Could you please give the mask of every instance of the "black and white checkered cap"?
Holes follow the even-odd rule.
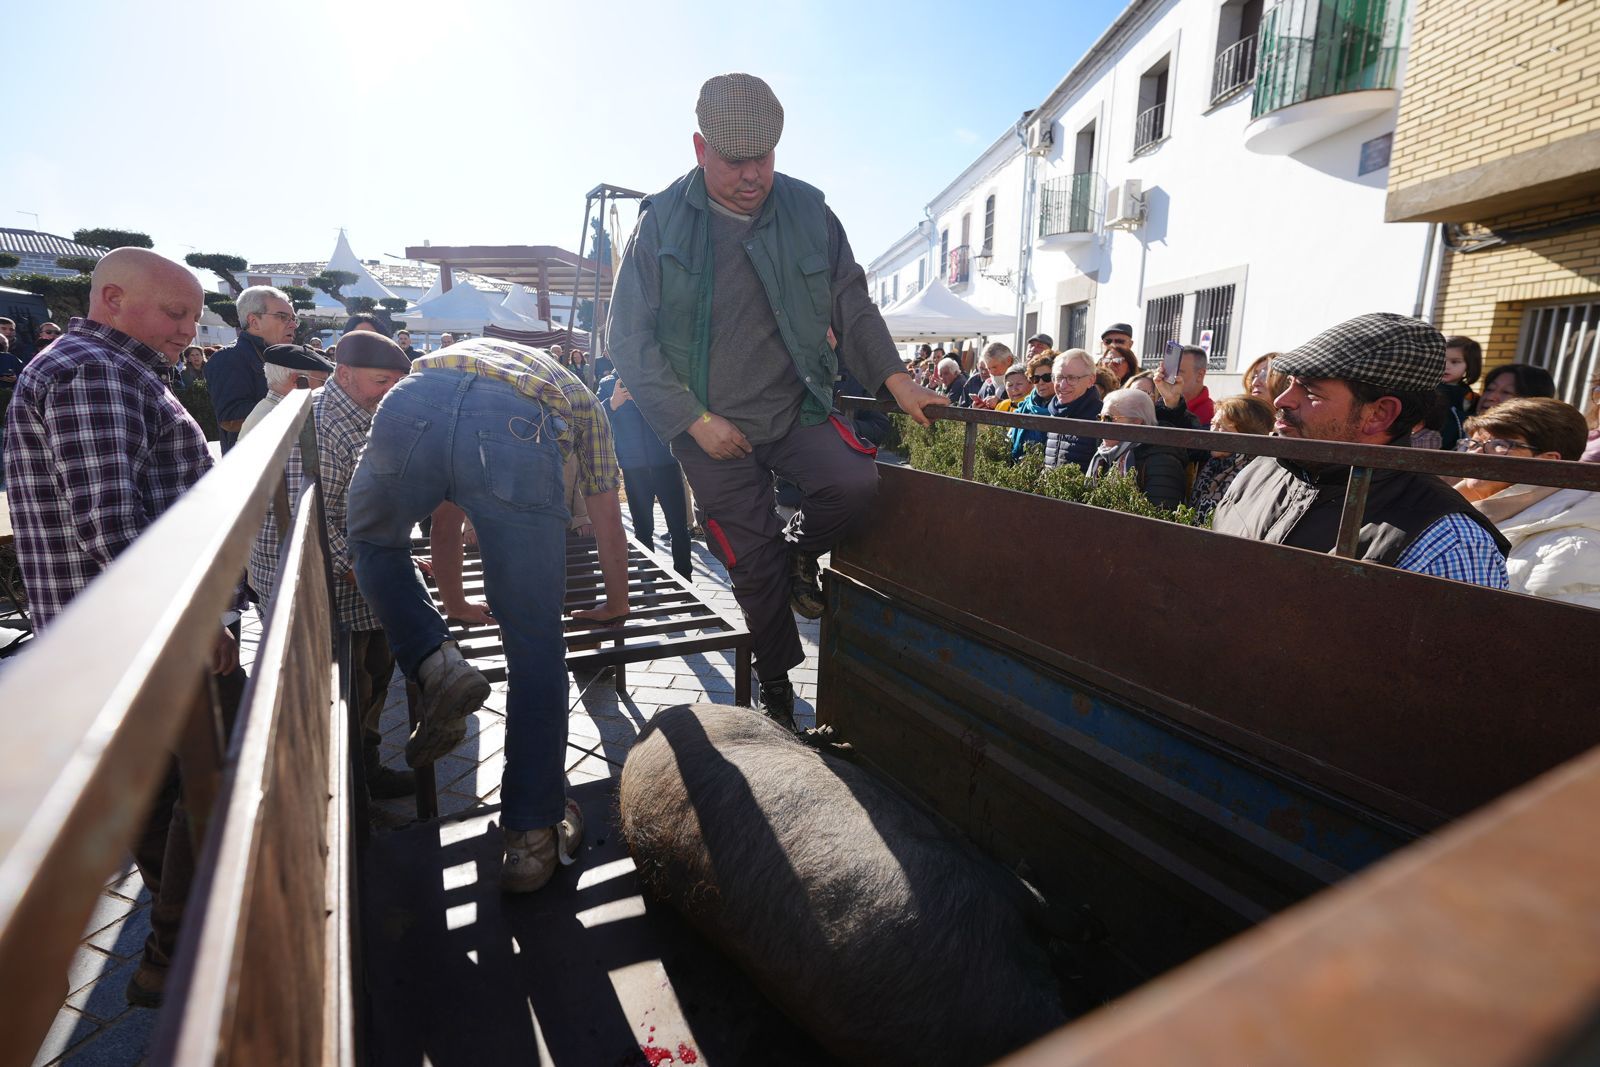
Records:
[[[700,132],[709,146],[727,160],[740,161],[763,157],[774,149],[781,136],[784,120],[784,110],[769,85],[760,78],[744,73],[731,73],[712,77],[702,85],[696,107]]]
[[[1444,370],[1445,350],[1443,334],[1424,321],[1395,313],[1380,312],[1361,315],[1329,329],[1272,361],[1272,371],[1302,378],[1332,378],[1357,381],[1402,392],[1426,392],[1438,385]]]

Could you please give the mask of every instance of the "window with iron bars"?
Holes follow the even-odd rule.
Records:
[[[1540,367],[1549,372],[1554,380],[1558,398],[1584,411],[1595,400],[1589,383],[1600,373],[1600,302],[1590,301],[1528,308],[1524,313],[1518,350],[1518,361]]]
[[[1146,304],[1145,324],[1143,344],[1140,350],[1141,364],[1160,360],[1167,341],[1179,339],[1184,301],[1183,293],[1148,300]]]
[[[1231,284],[1198,290],[1194,295],[1196,303],[1190,344],[1201,344],[1204,332],[1210,329],[1211,333],[1207,364],[1210,370],[1223,370],[1227,367],[1228,348],[1235,291],[1235,286]]]

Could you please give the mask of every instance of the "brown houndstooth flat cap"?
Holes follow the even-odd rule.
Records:
[[[768,84],[760,78],[743,72],[713,76],[702,85],[696,107],[700,131],[709,146],[730,162],[755,159],[766,155],[774,149],[782,133],[784,118],[783,108]]]

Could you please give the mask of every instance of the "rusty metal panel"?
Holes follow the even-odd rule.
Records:
[[[1004,1061],[1013,1067],[1126,1067],[1179,1063],[1200,1067],[1248,1065],[1309,1067],[1447,1065],[1451,1067],[1552,1067],[1595,1062],[1600,1025],[1600,856],[1592,846],[1594,814],[1600,807],[1600,752],[1592,752],[1363,874]]]
[[[1600,611],[1462,584],[900,468],[882,467],[878,516],[835,550],[831,565],[842,574],[967,632],[1021,651],[1132,706],[1148,710],[1401,823],[1427,829],[1464,814],[1600,742],[1591,675],[1600,657]],[[986,552],[961,567],[957,582],[945,566],[929,566],[929,545],[948,556],[975,544],[1020,536],[1030,557],[1049,556],[1054,567],[1017,569],[1014,553]],[[1466,663],[1462,628],[1483,625],[1508,636],[1479,670]],[[821,687],[823,715],[839,690]]]

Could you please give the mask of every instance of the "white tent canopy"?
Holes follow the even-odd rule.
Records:
[[[457,283],[450,290],[427,294],[401,317],[412,332],[433,333],[464,331],[480,333],[486,323],[500,320],[495,312],[499,310],[498,305],[482,292],[470,285]]]
[[[552,325],[539,317],[538,298],[522,284],[514,284],[498,308],[499,313],[513,316],[522,321],[524,325],[518,325],[510,320],[503,320],[497,316],[496,321],[514,328],[529,330],[551,330]]]
[[[354,253],[348,241],[345,231],[341,229],[333,252],[327,264],[327,270],[343,271],[355,275],[356,281],[346,286],[341,290],[346,297],[369,297],[375,300],[395,299],[397,295],[377,281]]]
[[[942,279],[936,279],[932,283],[882,312],[882,316],[894,340],[900,342],[963,338],[1012,333],[1015,329],[1016,321],[1013,315],[986,311],[969,303],[950,291]]]

